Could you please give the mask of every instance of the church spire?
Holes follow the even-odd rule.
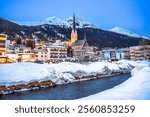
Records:
[[[86,40],[86,33],[84,33],[84,40]]]
[[[75,24],[76,20],[75,22],[76,18],[75,20],[75,14],[73,14],[73,22],[71,36],[71,41],[70,46],[77,41],[77,36],[76,23]]]
[[[76,31],[76,27],[75,18],[75,12],[73,15],[73,31],[75,32]]]

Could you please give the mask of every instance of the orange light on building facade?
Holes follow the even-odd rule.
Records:
[[[5,57],[6,55],[6,45],[7,35],[3,34],[0,34],[0,57]]]

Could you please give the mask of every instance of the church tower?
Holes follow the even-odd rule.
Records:
[[[75,14],[73,14],[73,22],[71,36],[71,45],[77,41],[77,34],[76,25],[75,18]]]

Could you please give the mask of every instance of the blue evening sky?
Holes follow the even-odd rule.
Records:
[[[1,17],[14,21],[23,21],[21,22],[33,21],[35,22],[44,20],[46,17],[55,16],[62,18],[65,18],[69,16],[72,16],[73,12],[75,12],[77,17],[84,19],[94,24],[98,27],[104,29],[109,29],[115,26],[119,26],[120,27],[125,28],[141,35],[147,36],[150,37],[150,0],[0,0],[0,17]]]

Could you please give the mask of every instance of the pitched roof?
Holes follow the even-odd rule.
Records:
[[[47,52],[47,50],[45,49],[37,49],[33,50],[33,52]]]
[[[85,45],[83,44],[88,45],[87,40],[80,40],[76,41],[76,42],[71,45],[73,46],[81,46]]]

